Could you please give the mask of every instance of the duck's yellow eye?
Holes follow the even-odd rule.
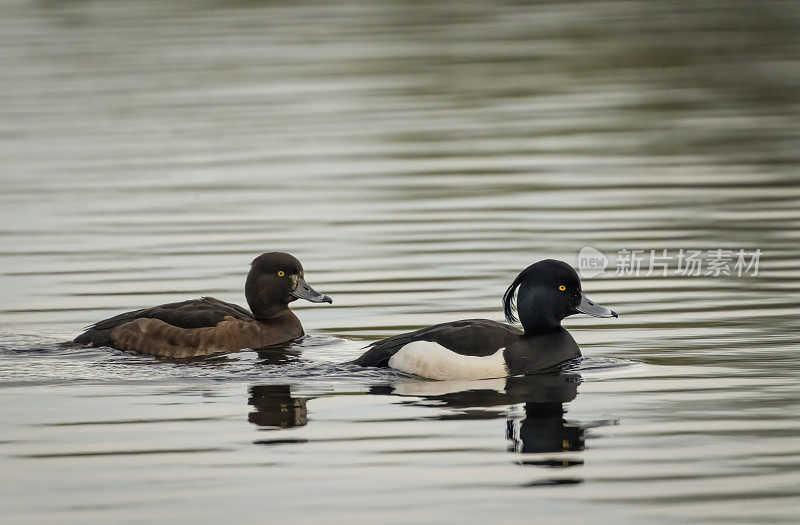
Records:
[[[283,270],[279,270],[277,273],[277,275],[281,277],[285,275],[284,271]]]
[[[558,287],[560,291],[564,291],[566,290],[566,286],[565,285],[561,285]]]

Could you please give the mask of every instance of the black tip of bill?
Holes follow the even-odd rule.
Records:
[[[611,318],[609,317],[619,318],[618,314],[614,311],[598,304],[589,299],[585,294],[581,293],[581,301],[576,310],[580,313],[582,313],[596,317],[603,318]]]
[[[295,297],[309,301],[309,302],[318,303],[326,302],[332,305],[333,301],[329,296],[322,294],[313,289],[305,280],[301,278],[292,294]]]

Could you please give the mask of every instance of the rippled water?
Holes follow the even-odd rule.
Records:
[[[448,523],[484,520],[506,523],[569,518],[614,521],[794,522],[800,512],[799,306],[800,149],[797,3],[767,2],[364,3],[18,1],[0,6],[0,290],[0,450],[3,518],[15,523],[125,523],[145,520]],[[617,276],[613,269],[583,284],[594,299],[622,313],[618,320],[576,318],[565,322],[586,355],[560,375],[467,382],[429,382],[389,371],[341,365],[378,337],[442,321],[471,317],[501,318],[500,296],[518,270],[549,256],[575,263],[584,245],[614,255],[620,250],[762,250],[758,276]],[[59,346],[91,322],[132,308],[204,295],[240,303],[249,260],[265,250],[290,251],[303,261],[310,284],[334,298],[334,306],[296,305],[309,337],[280,351],[238,353],[191,363],[171,362],[109,350]]]

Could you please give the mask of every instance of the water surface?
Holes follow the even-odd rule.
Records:
[[[794,522],[800,510],[800,414],[798,313],[800,204],[797,49],[799,8],[788,2],[519,2],[348,3],[198,2],[5,2],[0,9],[0,290],[0,456],[4,471],[0,500],[5,518],[15,523],[198,522],[288,520],[295,522],[399,523],[528,522],[566,516],[598,522]],[[343,366],[371,340],[428,324],[469,317],[501,318],[500,297],[518,270],[549,256],[573,263],[584,245],[614,255],[620,250],[762,250],[758,276],[619,276],[612,270],[583,284],[594,299],[622,313],[619,319],[573,318],[565,322],[586,355],[560,375],[467,382],[430,382],[388,371]],[[192,363],[164,361],[107,350],[58,346],[95,320],[142,306],[207,295],[242,304],[244,276],[254,255],[271,250],[290,251],[302,260],[310,284],[334,298],[334,305],[295,305],[310,337],[279,351],[238,353]]]

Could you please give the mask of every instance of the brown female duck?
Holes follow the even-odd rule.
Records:
[[[162,357],[181,358],[201,356],[250,348],[256,349],[297,339],[305,334],[300,321],[288,307],[289,303],[299,298],[318,303],[325,302],[332,303],[330,297],[317,292],[306,283],[302,265],[296,258],[286,253],[270,252],[261,255],[252,261],[245,285],[245,294],[250,310],[209,297],[161,305],[124,313],[98,322],[88,327],[85,332],[74,339],[74,343],[95,346],[105,346]]]

